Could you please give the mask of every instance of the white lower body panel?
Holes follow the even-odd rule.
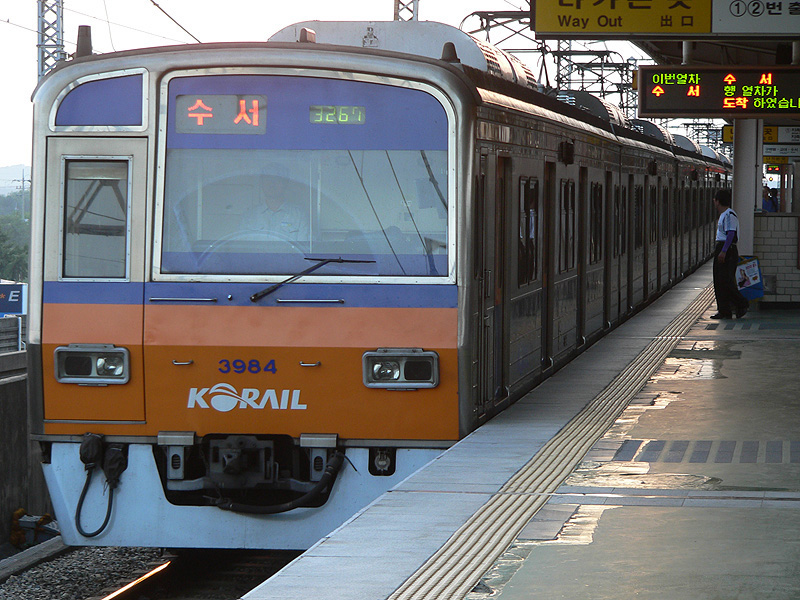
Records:
[[[171,504],[165,498],[150,444],[133,444],[128,447],[128,465],[114,493],[111,517],[106,529],[94,538],[80,536],[75,525],[76,507],[87,476],[79,456],[80,443],[52,443],[51,463],[42,466],[65,545],[120,546],[190,548],[306,549],[362,508],[441,454],[442,449],[397,449],[396,470],[392,476],[372,476],[368,469],[368,449],[347,448],[345,460],[326,504],[318,508],[301,508],[275,515],[253,515],[230,512],[215,507],[179,506]],[[91,532],[99,528],[105,518],[109,494],[101,469],[95,469],[81,513],[81,525],[84,531]]]

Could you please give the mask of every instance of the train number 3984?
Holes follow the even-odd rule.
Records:
[[[258,373],[267,372],[275,374],[277,372],[275,360],[270,360],[264,363],[257,359],[252,359],[247,361],[240,359],[229,360],[223,359],[218,362],[220,366],[218,370],[222,373],[226,374],[231,372],[240,374],[247,372],[256,374]]]

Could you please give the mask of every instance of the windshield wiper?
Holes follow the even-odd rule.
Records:
[[[316,270],[330,263],[373,263],[377,261],[373,260],[345,259],[341,257],[335,258],[317,258],[305,257],[304,260],[315,261],[319,261],[307,269],[271,286],[250,296],[251,302],[255,302],[277,290],[281,287],[315,271]]]

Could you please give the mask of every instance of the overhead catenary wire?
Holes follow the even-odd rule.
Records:
[[[69,12],[112,25],[118,27],[133,31],[168,41],[179,43],[186,43],[186,40],[182,40],[158,34],[152,32],[127,25],[99,17],[74,9],[65,7],[64,11]]]
[[[36,34],[42,33],[38,29],[29,27],[12,22],[9,18],[4,19],[0,18],[0,23],[4,23]],[[72,46],[76,45],[74,42],[65,42],[74,45]]]
[[[108,8],[106,0],[103,0],[103,2],[106,18],[106,22],[108,30],[110,45],[111,43],[112,50],[116,51],[116,49],[113,42],[113,38],[111,28],[111,24],[109,18],[108,12]]]
[[[73,9],[65,7],[64,11],[72,13],[107,24],[109,27],[109,38],[111,35],[110,30],[110,26],[118,27],[171,42],[183,44],[187,43],[186,40],[178,39],[158,34],[145,30],[116,22]],[[25,26],[15,22],[8,18],[0,18],[0,22],[35,34],[41,33],[37,28]],[[78,44],[70,40],[64,40],[64,43],[74,47]],[[112,48],[114,47],[112,42]]]
[[[196,41],[196,42],[201,43],[199,39],[192,34],[176,20],[170,15],[160,6],[154,0],[150,0],[150,2],[179,27],[186,33]]]

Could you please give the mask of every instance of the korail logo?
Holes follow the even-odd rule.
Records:
[[[199,408],[206,409],[210,407],[220,412],[228,412],[236,408],[244,409],[249,407],[260,410],[268,407],[274,410],[304,410],[308,407],[300,402],[300,390],[283,390],[279,392],[274,389],[261,390],[253,388],[243,388],[240,394],[233,385],[225,383],[219,383],[210,388],[191,388],[189,392],[187,408]]]

